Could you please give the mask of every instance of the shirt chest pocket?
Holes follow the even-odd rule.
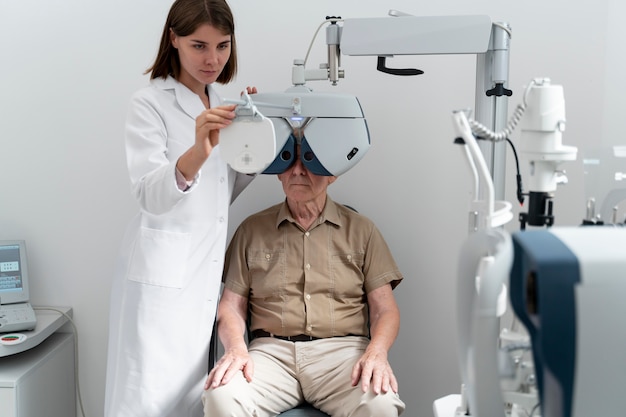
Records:
[[[364,253],[344,253],[332,255],[330,264],[331,270],[331,279],[335,294],[342,297],[350,296],[351,297],[361,297],[364,292],[364,276],[363,272],[364,258]]]
[[[248,253],[248,270],[250,278],[251,297],[258,298],[266,298],[278,296],[282,293],[286,279],[286,259],[284,251],[277,251],[259,250]]]

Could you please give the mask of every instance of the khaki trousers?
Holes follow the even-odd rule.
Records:
[[[306,401],[333,417],[396,417],[404,411],[405,406],[397,394],[391,392],[376,395],[372,392],[363,393],[360,386],[352,387],[351,382],[352,367],[362,355],[369,342],[368,338],[356,336],[347,336],[303,342],[292,342],[268,337],[258,338],[252,341],[249,347],[250,356],[254,362],[254,374],[250,383],[245,380],[241,371],[227,385],[204,391],[202,397],[205,417],[273,417]]]

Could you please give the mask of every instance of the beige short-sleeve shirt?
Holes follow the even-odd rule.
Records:
[[[335,204],[328,196],[325,208],[315,224],[306,232],[292,218],[286,203],[279,204],[248,217],[238,228],[228,248],[224,273],[225,287],[236,293],[249,299],[250,319],[250,330],[263,330],[281,336],[304,334],[319,337],[345,336],[350,334],[367,336],[369,317],[367,305],[367,293],[386,284],[397,285],[403,278],[381,234],[371,220],[342,205]]]

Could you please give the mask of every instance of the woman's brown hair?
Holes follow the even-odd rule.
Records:
[[[208,24],[225,34],[231,36],[231,53],[228,61],[216,81],[222,84],[228,83],[235,77],[237,70],[237,51],[235,37],[235,28],[233,15],[229,6],[225,0],[176,0],[170,10],[164,26],[158,53],[154,63],[145,73],[150,73],[150,79],[163,78],[170,76],[179,79],[181,68],[178,50],[171,45],[170,29],[178,36],[189,36],[202,24]]]

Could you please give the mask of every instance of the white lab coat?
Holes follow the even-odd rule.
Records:
[[[175,165],[178,158],[195,142],[195,118],[205,109],[199,97],[171,77],[151,81],[150,86],[140,90],[132,97],[126,127],[126,153],[132,187],[141,209],[128,228],[122,245],[111,294],[111,302],[105,409],[105,417],[142,417],[197,416],[201,411],[201,388],[206,376],[209,342],[219,294],[227,235],[229,204],[253,177],[235,173],[220,157],[219,146],[214,149],[190,188],[183,193],[176,184]],[[222,102],[211,86],[209,90],[210,104],[214,106]]]

